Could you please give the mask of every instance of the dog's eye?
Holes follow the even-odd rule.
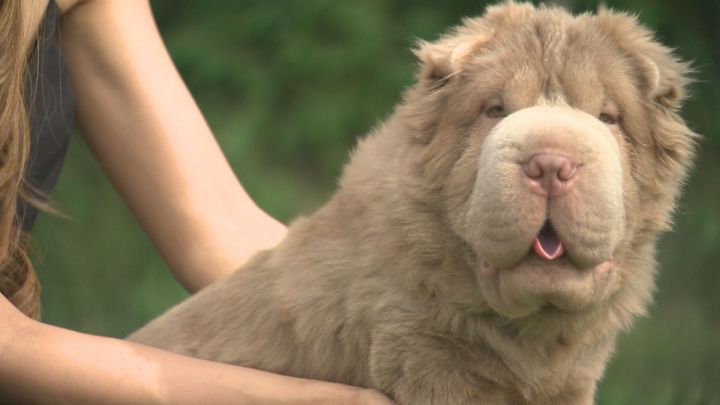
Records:
[[[599,120],[604,123],[608,125],[615,125],[619,122],[619,117],[615,115],[608,113],[601,113],[598,117]]]
[[[497,104],[499,105],[493,105],[486,109],[486,115],[491,118],[498,118],[505,117],[507,114],[503,105]]]

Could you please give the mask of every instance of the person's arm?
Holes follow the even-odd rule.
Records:
[[[79,124],[94,153],[125,200],[184,286],[192,292],[236,269],[258,249],[271,247],[283,237],[286,228],[259,209],[242,189],[221,152],[201,114],[176,71],[157,33],[147,0],[58,0],[63,15],[61,25],[62,46],[70,67],[77,103]],[[143,403],[195,404],[200,403],[269,403],[302,404],[341,403],[390,404],[386,398],[374,391],[325,382],[301,379],[190,358],[125,341],[73,332],[27,319],[0,295],[0,397],[22,403]]]
[[[72,404],[311,404],[366,404],[387,405],[392,403],[376,392],[337,384],[290,377],[186,357],[126,341],[82,334],[33,321],[20,313],[0,293],[0,397],[3,403]]]
[[[76,101],[79,127],[94,154],[116,188],[183,286],[193,292],[237,269],[258,250],[274,246],[285,235],[285,227],[258,208],[242,188],[221,151],[200,111],[176,70],[156,28],[148,2],[144,0],[61,0],[61,44],[68,63]]]

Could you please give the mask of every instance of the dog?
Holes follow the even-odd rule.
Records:
[[[655,243],[670,226],[672,213],[693,160],[697,137],[678,115],[691,70],[632,16],[607,9],[575,16],[556,6],[535,6],[510,1],[488,8],[483,16],[467,19],[434,42],[420,42],[414,51],[420,63],[417,79],[388,120],[360,141],[343,172],[338,191],[323,208],[291,224],[287,238],[273,250],[262,252],[236,273],[187,299],[132,335],[131,340],[191,356],[297,376],[375,388],[403,404],[590,404],[619,332],[645,311],[653,289]]]

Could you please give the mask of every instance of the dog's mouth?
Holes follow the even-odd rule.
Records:
[[[605,291],[615,261],[611,257],[588,268],[578,268],[572,259],[572,250],[568,251],[560,235],[550,221],[546,220],[532,242],[525,257],[516,265],[506,268],[498,268],[483,260],[478,261],[481,286],[490,306],[499,313],[510,318],[517,318],[527,316],[547,306],[570,312],[581,311],[601,299]]]
[[[554,260],[562,256],[565,249],[562,241],[553,227],[550,221],[546,219],[546,221],[533,242],[533,248],[536,254],[543,259],[548,260]]]

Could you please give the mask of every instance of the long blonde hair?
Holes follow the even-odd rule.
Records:
[[[31,31],[28,11],[34,2],[15,0],[0,0],[0,292],[26,315],[38,319],[40,314],[40,286],[27,253],[28,237],[23,233],[17,213],[18,199],[33,200],[24,192],[23,180],[29,152],[29,125],[23,91],[26,80],[28,52],[37,33]]]

